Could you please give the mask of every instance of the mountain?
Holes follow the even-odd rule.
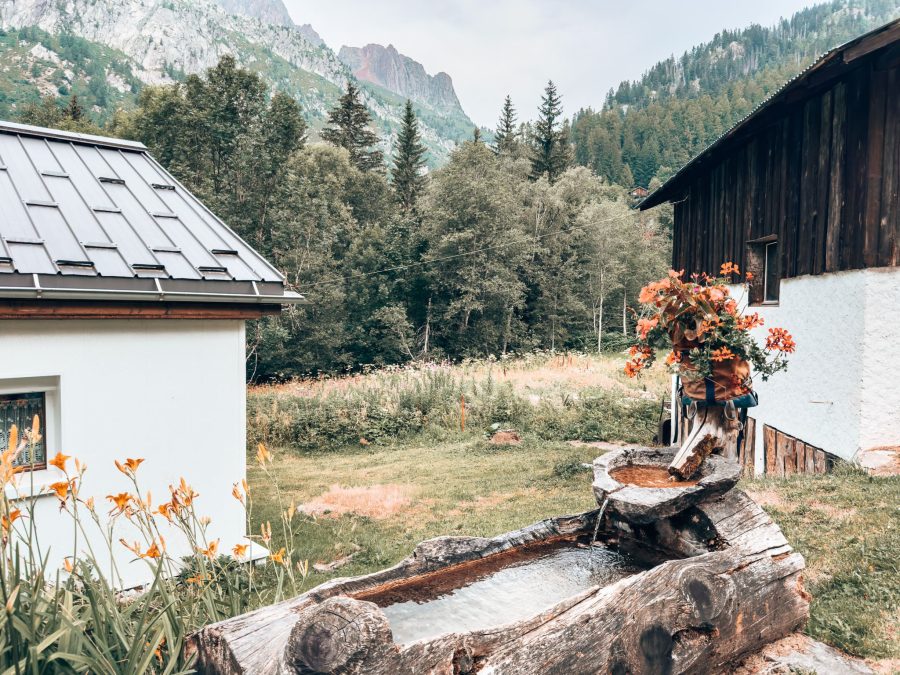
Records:
[[[834,0],[802,10],[770,27],[753,25],[743,29],[722,31],[708,42],[655,64],[637,81],[626,81],[610,91],[601,110],[580,110],[572,121],[571,134],[576,162],[591,168],[614,183],[647,186],[654,180],[664,180],[750,112],[788,80],[829,49],[900,16],[900,7],[895,0]]]
[[[6,44],[0,43],[0,80],[7,79],[0,104],[13,114],[20,103],[53,92],[85,90],[97,118],[108,117],[115,105],[132,106],[136,93],[142,85],[170,83],[215,65],[223,54],[233,54],[239,64],[260,74],[270,86],[297,98],[315,134],[336,102],[352,72],[318,36],[303,27],[279,22],[289,20],[279,0],[224,0],[227,9],[209,0],[0,0],[0,24]],[[471,124],[460,120],[460,109],[422,104],[421,128],[432,166],[441,164],[455,145],[471,133]],[[404,98],[385,88],[368,85],[364,97],[388,153],[400,124]]]
[[[422,64],[398,52],[392,44],[386,47],[376,44],[369,44],[361,48],[342,46],[338,54],[341,61],[345,63],[359,80],[378,85],[414,101],[438,107],[455,108],[462,112],[461,106],[454,90],[452,80],[446,72],[440,72],[433,76],[427,74]]]

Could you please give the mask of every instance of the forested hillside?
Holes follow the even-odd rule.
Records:
[[[747,114],[776,89],[827,50],[899,16],[900,6],[895,0],[836,0],[799,11],[771,28],[755,25],[744,29],[720,32],[709,42],[654,65],[639,81],[625,82],[609,92],[602,110],[581,110],[574,116],[572,127],[575,161],[596,171],[600,175],[620,184],[648,186],[654,178],[664,180]]]

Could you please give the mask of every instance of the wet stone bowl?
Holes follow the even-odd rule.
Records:
[[[630,523],[645,524],[674,515],[710,497],[721,495],[734,487],[740,477],[741,468],[738,463],[716,455],[709,455],[691,481],[670,482],[664,480],[668,467],[677,451],[678,447],[662,448],[630,447],[608,453],[594,460],[593,465],[594,480],[592,487],[598,504],[607,503],[607,511],[616,514]],[[631,484],[622,476],[630,473],[636,480]]]

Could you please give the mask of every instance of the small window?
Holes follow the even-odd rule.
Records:
[[[774,304],[779,303],[780,269],[780,261],[778,243],[774,236],[769,236],[759,240],[748,242],[747,248],[746,269],[749,289],[749,300],[751,305]]]
[[[45,469],[47,465],[44,432],[47,418],[46,411],[46,395],[42,392],[0,395],[0,449],[5,450],[9,447],[10,433],[14,424],[18,431],[17,456],[12,464],[30,469]],[[37,416],[41,430],[41,437],[35,441],[31,437],[34,416]]]
[[[765,244],[765,249],[763,301],[767,303],[778,302],[779,298],[779,269],[778,246],[777,241],[773,241]]]

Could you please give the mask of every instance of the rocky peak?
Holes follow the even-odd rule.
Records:
[[[404,97],[439,108],[461,109],[451,78],[447,73],[440,72],[433,76],[429,75],[421,64],[409,57],[399,53],[393,45],[384,46],[376,44],[369,44],[360,48],[356,47],[342,46],[338,56],[351,70],[358,79],[375,84]]]
[[[321,37],[310,24],[299,25],[295,24],[282,0],[214,0],[217,4],[230,14],[254,18],[266,24],[293,27],[314,46],[322,46],[324,42]]]

